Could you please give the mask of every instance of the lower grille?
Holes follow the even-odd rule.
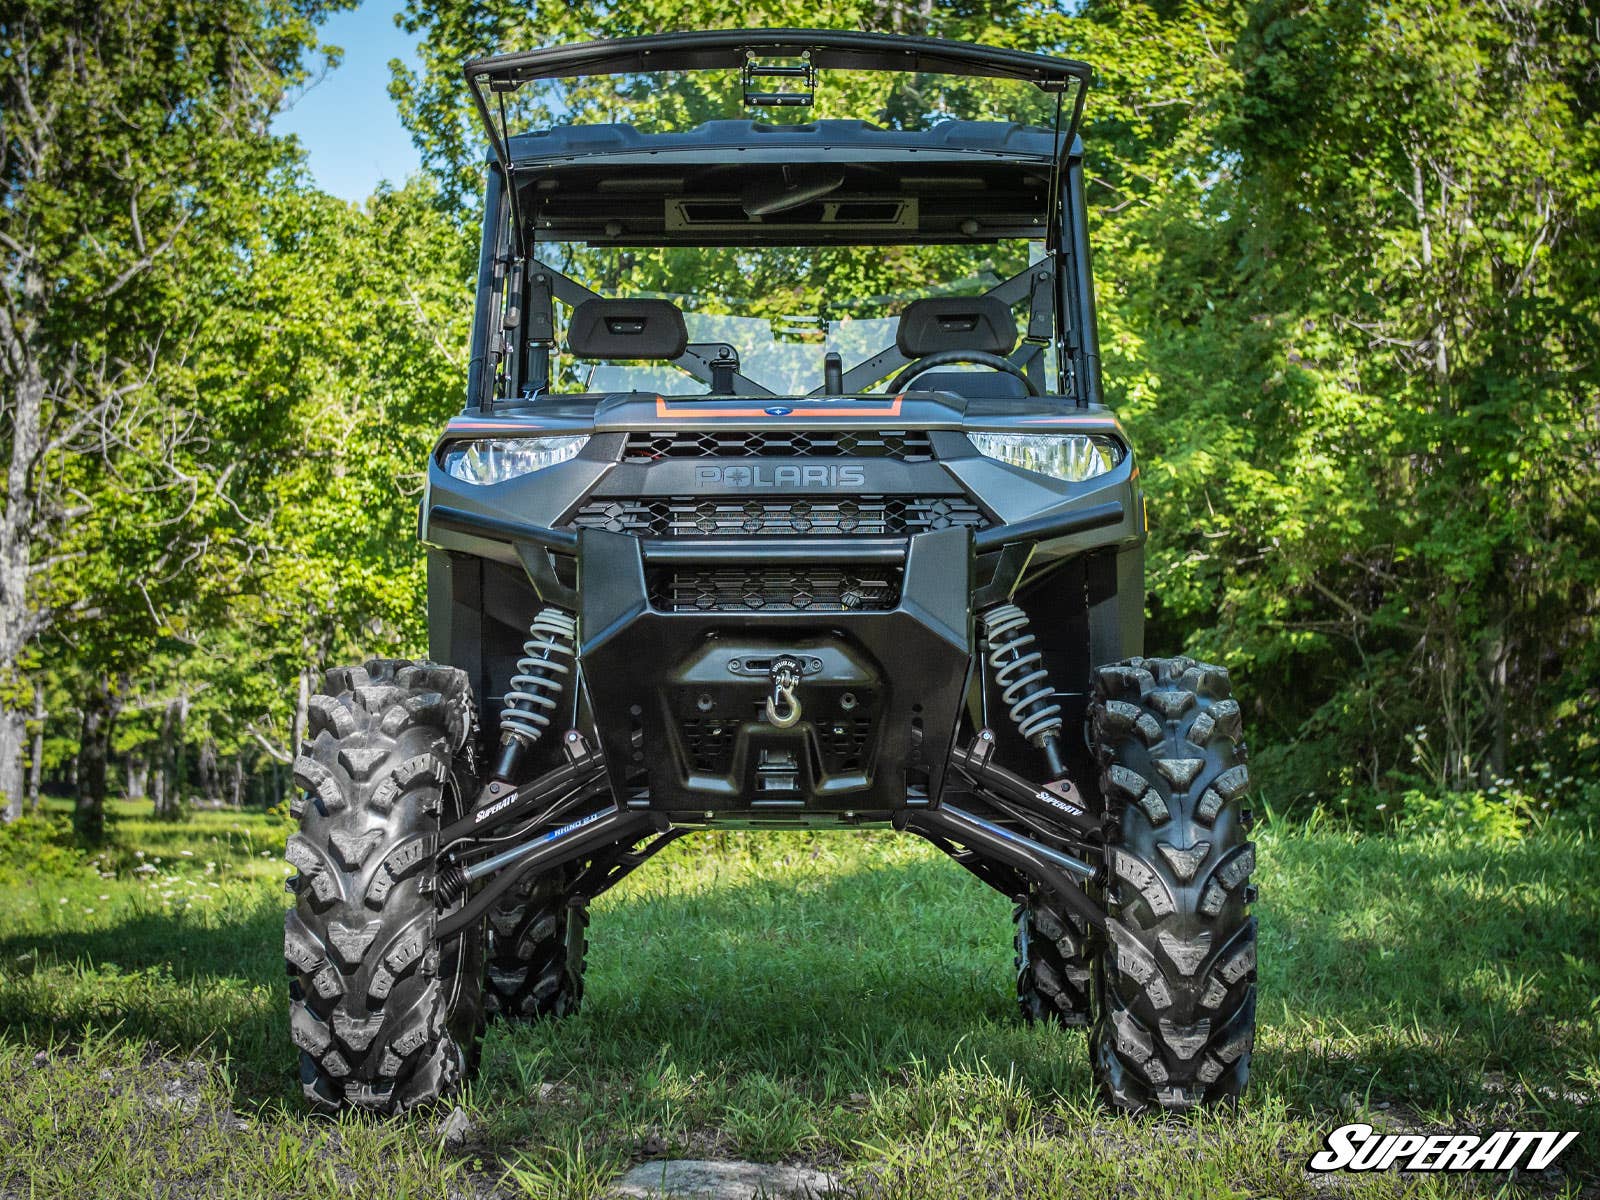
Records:
[[[868,716],[851,719],[836,719],[823,722],[818,731],[824,762],[824,769],[831,775],[863,770],[865,763],[866,751],[871,742],[874,722]]]
[[[874,717],[862,717],[825,719],[818,722],[816,729],[822,769],[826,774],[835,775],[865,770],[876,730]],[[737,719],[686,717],[679,722],[691,770],[716,775],[725,775],[732,769],[735,738],[741,726]],[[759,704],[751,719],[759,723],[764,717]]]
[[[683,496],[590,500],[578,510],[569,523],[573,528],[593,528],[645,537],[816,536],[908,535],[954,527],[984,528],[988,521],[979,507],[965,497],[915,497],[867,495],[847,498],[774,498],[758,500],[733,500]]]
[[[902,572],[898,569],[856,571],[804,564],[791,566],[711,567],[653,572],[649,581],[652,606],[667,612],[726,612],[793,611],[813,612],[884,611],[894,608],[899,599]]]
[[[730,770],[734,737],[739,728],[737,722],[691,718],[685,718],[680,722],[691,767],[695,771],[724,776]]]

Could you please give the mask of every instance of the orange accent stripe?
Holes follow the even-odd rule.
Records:
[[[836,416],[863,417],[896,417],[900,415],[904,396],[896,396],[891,404],[869,407],[850,407],[830,408],[827,402],[808,402],[816,407],[803,409],[797,406],[809,403],[802,400],[787,404],[776,400],[773,406],[792,407],[785,417],[832,417]],[[674,404],[661,397],[657,397],[657,416],[663,419],[685,417],[717,417],[782,419],[769,415],[764,408],[712,408],[688,407]]]

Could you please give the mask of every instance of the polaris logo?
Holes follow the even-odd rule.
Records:
[[[759,490],[793,490],[810,488],[844,490],[864,487],[866,483],[865,469],[859,465],[810,464],[801,465],[704,465],[696,468],[696,483],[701,486]]]

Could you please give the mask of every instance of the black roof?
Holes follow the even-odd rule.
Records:
[[[1076,60],[941,39],[819,29],[735,30],[672,33],[565,45],[476,59],[466,65],[465,74],[496,156],[506,167],[586,156],[671,153],[688,162],[695,153],[711,149],[750,155],[746,161],[770,161],[775,153],[799,153],[801,162],[828,151],[837,138],[869,159],[920,156],[922,162],[974,154],[1022,158],[1057,157],[1074,143],[1092,68]],[[804,54],[817,70],[914,72],[1007,79],[1031,83],[1045,91],[1064,94],[1056,134],[1006,122],[947,121],[922,132],[883,130],[860,121],[827,120],[791,125],[732,120],[712,121],[694,129],[669,134],[643,134],[627,125],[563,126],[513,137],[492,118],[489,93],[511,91],[533,80],[628,73],[742,68],[750,55],[792,59]]]
[[[536,79],[657,71],[738,68],[749,52],[785,58],[807,52],[818,69],[903,71],[1018,79],[1058,91],[1074,79],[1086,86],[1093,72],[1087,63],[1045,55],[941,39],[841,30],[809,29],[737,29],[671,33],[562,45],[477,59],[466,64],[465,75],[475,89],[481,78],[493,89],[508,88]]]

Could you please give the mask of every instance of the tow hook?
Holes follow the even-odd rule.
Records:
[[[802,713],[801,705],[794,693],[802,678],[802,664],[797,660],[784,655],[774,662],[770,672],[773,689],[766,702],[766,714],[770,723],[777,728],[784,729],[790,728],[800,720]]]

